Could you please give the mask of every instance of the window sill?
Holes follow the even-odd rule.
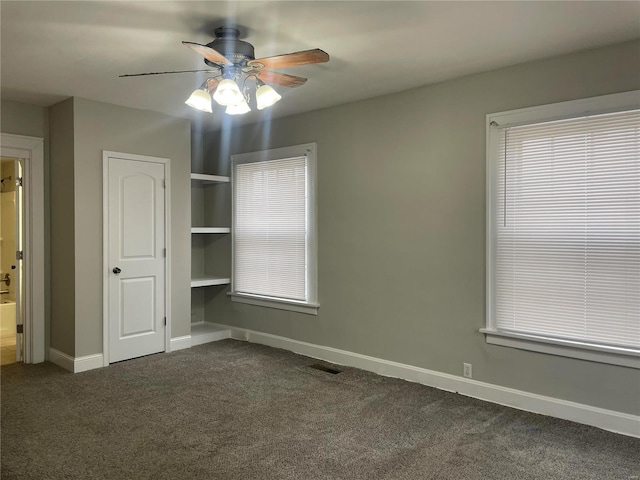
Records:
[[[233,302],[243,303],[252,305],[291,311],[301,313],[312,315],[317,315],[319,307],[318,304],[307,303],[283,300],[257,296],[238,293],[230,292],[228,294]]]
[[[506,332],[483,328],[479,331],[485,334],[487,343],[497,345],[555,355],[580,359],[590,361],[640,369],[640,352],[620,347],[608,347],[572,341],[552,339],[531,335]]]

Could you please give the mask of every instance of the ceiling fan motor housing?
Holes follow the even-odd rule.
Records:
[[[235,64],[245,65],[247,61],[255,59],[254,48],[250,43],[243,41],[239,39],[240,31],[231,27],[220,27],[215,30],[216,39],[206,45],[215,50]],[[206,59],[204,59],[206,64],[213,67],[218,67],[220,66]]]

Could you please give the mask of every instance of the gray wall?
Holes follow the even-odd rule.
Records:
[[[50,337],[50,313],[51,309],[50,284],[50,217],[48,209],[50,194],[49,129],[49,113],[47,108],[12,101],[2,100],[0,104],[0,132],[6,133],[44,138],[44,179],[45,217],[44,221],[45,233],[44,245],[45,249],[45,291],[41,292],[45,299],[45,345],[49,345]],[[48,358],[48,349],[45,347],[45,357]]]
[[[72,98],[51,107],[51,201],[52,239],[51,254],[53,271],[51,288],[53,297],[51,346],[75,357],[101,353],[103,348],[102,300],[103,296],[102,273],[103,251],[102,214],[103,150],[170,158],[172,216],[170,228],[172,247],[171,306],[172,338],[190,334],[190,271],[184,266],[190,264],[190,197],[189,184],[190,162],[190,124],[188,120],[173,118],[158,113],[117,106],[79,98]]]
[[[191,155],[190,150],[190,122],[153,112],[137,110],[78,98],[71,98],[48,108],[2,101],[2,132],[45,137],[45,175],[46,287],[47,345],[72,356],[83,356],[102,352],[102,150],[108,150],[171,158],[172,254],[172,293],[171,298],[172,338],[190,334],[190,270],[184,267],[190,265],[190,202],[189,179]]]
[[[72,356],[76,354],[75,315],[75,305],[76,291],[74,287],[76,281],[75,272],[76,261],[75,254],[75,219],[74,128],[74,99],[69,99],[50,107],[51,167],[50,185],[51,247],[51,255],[50,259],[52,271],[51,280],[51,334],[50,347]]]
[[[190,121],[157,113],[117,106],[75,97],[74,107],[75,161],[74,165],[75,185],[75,313],[76,357],[102,352],[102,263],[103,259],[102,238],[102,194],[103,150],[169,158],[171,162],[171,269],[171,298],[172,338],[190,334],[190,192]]]
[[[318,317],[230,302],[222,290],[210,290],[206,296],[206,319],[462,376],[462,362],[472,363],[475,380],[637,415],[640,414],[640,375],[638,370],[488,345],[478,330],[485,325],[485,115],[489,113],[636,89],[640,88],[640,42],[632,42],[471,76],[392,95],[295,116],[233,131],[230,149],[220,148],[219,134],[209,134],[203,151],[210,173],[228,173],[228,154],[313,142],[318,144],[319,226],[319,281],[320,311]],[[211,245],[207,252],[207,262],[228,264],[231,249]],[[210,192],[207,201],[214,201],[215,192]],[[230,208],[228,194],[222,201]]]
[[[48,137],[48,113],[47,108],[12,101],[2,100],[0,104],[0,110],[1,114],[0,121],[0,132],[7,133],[44,138]]]

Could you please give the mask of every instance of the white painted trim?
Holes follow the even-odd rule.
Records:
[[[170,339],[170,351],[172,352],[184,349],[190,348],[192,345],[191,339],[191,335],[187,335],[185,336],[177,337]]]
[[[44,250],[45,231],[44,226],[44,142],[43,138],[1,133],[0,138],[0,155],[17,158],[24,159],[24,206],[25,261],[23,268],[25,290],[24,295],[25,363],[39,363],[45,361],[45,316],[44,293],[45,289],[44,274],[45,255]]]
[[[538,336],[492,330],[482,328],[480,332],[486,334],[486,343],[555,355],[581,359],[596,362],[623,366],[631,368],[640,369],[640,353],[630,349],[595,345],[574,341],[562,340]]]
[[[103,191],[103,197],[102,201],[103,207],[103,225],[102,229],[103,235],[103,271],[102,280],[103,300],[102,304],[103,310],[103,366],[107,367],[109,364],[109,338],[110,334],[109,329],[109,266],[108,262],[109,252],[109,236],[108,217],[109,209],[108,205],[109,201],[109,165],[107,153],[103,151],[103,177],[102,181]]]
[[[171,352],[171,219],[171,194],[170,159],[166,158],[140,155],[103,150],[103,282],[103,352],[102,356],[103,366],[109,366],[109,320],[108,297],[108,281],[110,268],[108,262],[108,197],[109,191],[108,176],[109,158],[112,157],[129,160],[164,164],[165,214],[165,245],[166,251],[165,262],[165,315],[166,319],[165,338],[165,352]]]
[[[73,373],[78,373],[103,367],[103,354],[95,354],[79,357],[73,357],[67,354],[53,348],[49,348],[49,360],[53,363]]]
[[[493,240],[497,237],[496,218],[497,200],[496,196],[497,188],[497,166],[499,129],[490,125],[491,121],[487,115],[486,136],[486,251],[485,253],[486,285],[485,320],[487,329],[495,329],[495,272],[496,242]]]
[[[526,124],[559,120],[581,116],[596,115],[640,108],[640,90],[624,92],[562,102],[488,114],[486,117],[487,121],[487,129],[492,121],[496,122],[500,128],[511,127]]]
[[[171,233],[172,228],[171,217],[171,163],[170,159],[157,159],[153,161],[162,161],[165,166],[165,176],[164,180],[165,196],[165,288],[165,315],[166,319],[165,336],[165,352],[171,352],[171,331],[172,325],[171,304],[171,287],[172,275],[171,260],[172,256]]]
[[[530,412],[551,416],[584,424],[626,435],[640,438],[640,416],[623,413],[523,391],[404,364],[319,345],[312,344],[287,338],[226,325],[217,325],[223,328],[230,328],[232,338],[284,349],[300,354],[338,364],[367,370],[384,376],[395,377],[490,402]]]
[[[103,354],[94,354],[80,357],[75,357],[74,362],[74,373],[78,373],[86,371],[103,367]]]
[[[258,306],[277,309],[297,312],[312,315],[317,315],[318,313],[319,305],[301,302],[289,301],[282,299],[275,299],[250,295],[232,292],[228,292],[227,295],[230,296],[233,302],[243,303]]]
[[[200,278],[192,278],[190,284],[191,288],[204,287],[208,286],[221,285],[226,285],[230,283],[230,278],[226,277],[202,277]]]
[[[318,285],[318,259],[317,207],[318,203],[317,176],[317,143],[307,143],[293,146],[232,155],[231,159],[232,221],[231,231],[232,237],[232,267],[231,288],[232,300],[237,302],[316,315],[319,306]],[[237,292],[235,285],[235,246],[236,212],[235,189],[235,172],[238,164],[254,163],[295,157],[306,157],[308,183],[307,188],[307,202],[306,206],[307,214],[307,249],[306,303],[290,302],[283,299],[274,300],[253,295]]]
[[[191,180],[197,180],[202,181],[205,183],[230,183],[230,177],[226,176],[213,175],[207,174],[191,173],[190,176]]]
[[[73,372],[74,370],[74,358],[71,356],[51,347],[49,349],[49,361],[55,364],[68,371]]]
[[[495,271],[497,235],[496,222],[498,171],[500,167],[498,155],[501,132],[507,127],[566,119],[575,117],[610,113],[640,108],[640,90],[624,92],[494,113],[486,114],[486,277],[485,328],[479,330],[486,335],[486,343],[503,346],[580,359],[635,368],[640,368],[635,354],[611,347],[584,344],[579,341],[570,342],[538,336],[504,332],[497,330],[495,306],[496,284]]]
[[[191,227],[191,234],[223,234],[230,233],[231,231],[230,227]]]
[[[194,346],[217,341],[227,339],[231,337],[231,333],[229,329],[227,329],[218,331],[202,333],[197,335],[191,335],[191,346]]]

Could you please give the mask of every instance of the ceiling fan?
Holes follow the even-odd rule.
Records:
[[[240,33],[236,28],[223,26],[215,30],[216,39],[205,45],[186,41],[182,43],[204,57],[204,63],[211,68],[207,69],[155,72],[121,75],[119,77],[128,77],[182,73],[211,72],[213,75],[205,80],[199,88],[187,99],[186,104],[201,111],[212,112],[212,98],[219,104],[226,107],[225,113],[233,115],[246,113],[251,110],[252,96],[253,91],[257,108],[261,110],[276,103],[281,97],[269,84],[287,87],[297,87],[303,85],[308,79],[301,77],[277,72],[273,69],[328,62],[330,56],[321,49],[315,49],[255,59],[253,44],[239,39]]]

